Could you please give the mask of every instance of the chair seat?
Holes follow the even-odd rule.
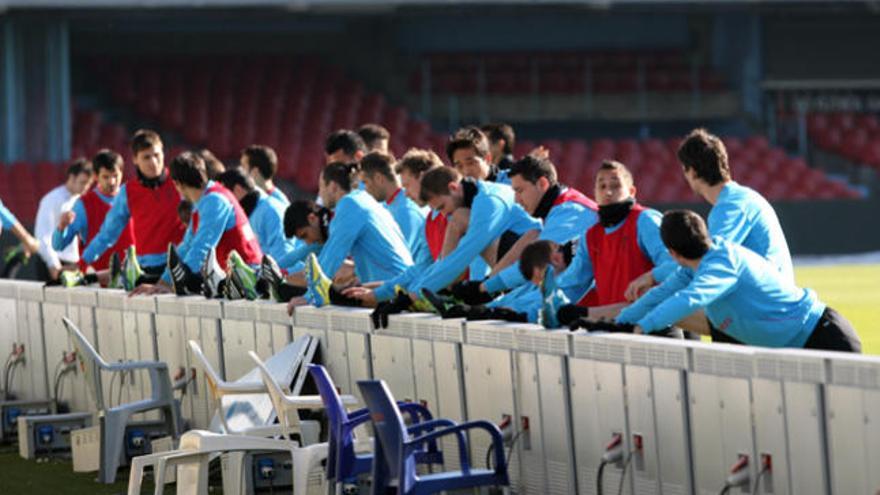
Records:
[[[502,482],[493,470],[483,469],[472,469],[466,474],[461,471],[448,471],[437,473],[422,475],[418,476],[418,482],[413,493],[415,494],[424,493],[435,493],[439,491],[448,491],[465,488],[503,484]]]

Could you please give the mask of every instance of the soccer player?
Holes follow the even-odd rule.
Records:
[[[127,180],[120,189],[98,232],[85,249],[82,256],[84,263],[93,264],[109,249],[115,245],[130,221],[134,235],[134,249],[129,249],[123,270],[126,281],[126,288],[130,290],[137,282],[150,283],[157,281],[165,269],[168,244],[178,244],[183,237],[186,227],[179,219],[177,209],[181,198],[172,181],[168,180],[168,172],[165,168],[162,142],[158,134],[149,130],[139,130],[133,135],[131,147],[136,167],[136,178]]]
[[[421,177],[421,198],[433,208],[446,214],[460,214],[460,208],[466,208],[469,214],[466,231],[449,254],[436,262],[411,289],[414,299],[420,297],[423,287],[435,292],[448,286],[458,278],[475,258],[481,255],[489,265],[499,271],[518,259],[520,252],[513,247],[505,248],[499,241],[504,232],[511,231],[529,242],[537,238],[541,229],[541,221],[530,216],[514,201],[514,193],[509,187],[480,180],[464,179],[455,168],[441,167],[429,171]]]
[[[366,149],[370,152],[378,151],[384,153],[389,153],[389,147],[390,135],[389,131],[380,125],[372,123],[362,125],[358,130],[357,133],[362,139],[365,145]]]
[[[47,193],[40,201],[35,223],[34,233],[40,244],[39,254],[42,261],[38,266],[38,270],[41,274],[41,279],[48,281],[57,281],[63,269],[75,269],[80,259],[79,246],[75,244],[68,245],[64,250],[56,250],[53,246],[52,237],[63,213],[70,210],[80,195],[87,191],[92,181],[93,173],[91,164],[85,159],[77,159],[67,169],[65,182]]]
[[[498,169],[493,163],[488,140],[485,134],[478,128],[472,126],[460,129],[452,136],[446,146],[446,153],[453,166],[462,176],[484,181],[495,182],[502,184],[510,184],[510,180],[506,171]]]
[[[686,136],[678,151],[678,158],[682,165],[685,179],[693,191],[713,206],[708,216],[709,233],[712,237],[719,236],[750,249],[765,258],[785,277],[794,281],[794,271],[786,239],[774,209],[758,192],[733,181],[725,146],[721,140],[704,129],[696,129]],[[627,299],[632,301],[651,286],[664,279],[666,270],[662,267],[657,267],[652,272],[647,272],[632,283],[626,292]]]
[[[233,193],[247,216],[254,232],[264,253],[276,260],[283,259],[291,253],[296,250],[298,243],[296,238],[288,239],[284,234],[284,218],[286,207],[281,201],[265,193],[255,185],[254,181],[239,168],[234,168],[224,172],[218,176],[217,181]]]
[[[229,271],[234,275],[243,269],[248,275],[245,289],[249,291],[248,299],[256,298],[256,276],[250,268],[258,266],[263,256],[261,248],[244,212],[233,194],[219,183],[208,180],[205,164],[201,157],[192,152],[184,152],[173,159],[170,165],[170,178],[182,197],[193,203],[192,218],[184,239],[174,252],[173,246],[169,246],[168,270],[163,274],[161,282],[155,286],[143,285],[135,290],[136,294],[146,294],[168,292],[172,289],[179,295],[203,293],[203,282],[210,284],[216,282],[209,279],[216,274],[205,273],[202,267],[213,249],[221,263],[229,262]],[[216,285],[209,287],[208,297],[213,297],[220,289]]]
[[[447,226],[446,215],[439,211],[429,210],[420,233],[422,247],[415,249],[414,264],[402,274],[394,278],[372,286],[350,287],[342,292],[346,296],[360,299],[363,306],[372,307],[381,302],[387,301],[393,298],[397,287],[406,290],[410,284],[423,274],[441,254]],[[420,179],[427,171],[444,166],[441,160],[432,150],[411,149],[395,164],[395,171],[398,175],[407,197],[416,204],[425,205],[420,196]]]
[[[515,161],[513,154],[515,143],[515,134],[513,129],[510,125],[502,123],[491,123],[483,126],[481,130],[488,138],[492,160],[492,164],[500,170],[507,170],[512,166]]]
[[[327,138],[325,142],[325,164],[338,163],[358,163],[367,152],[367,147],[360,135],[353,131],[346,129],[341,129],[331,133]]]
[[[414,260],[421,258],[430,259],[430,254],[423,235],[427,209],[419,206],[405,193],[401,186],[400,180],[394,171],[395,163],[394,157],[386,153],[378,152],[371,152],[363,157],[360,166],[360,176],[366,191],[389,210],[401,231]]]
[[[687,320],[699,309],[703,309],[712,326],[745,344],[772,347],[788,347],[856,352],[861,352],[861,344],[855,329],[844,317],[820,301],[812,290],[798,288],[790,278],[778,270],[776,265],[753,251],[720,236],[710,237],[706,224],[701,217],[692,211],[678,210],[665,213],[661,226],[662,239],[678,266],[661,285],[650,290],[632,305],[620,312],[617,323],[634,325],[635,333],[650,333],[674,324],[690,330],[701,330],[705,326],[690,327]]]
[[[539,239],[552,241],[555,245],[560,245],[582,236],[584,232],[597,222],[597,204],[581,192],[558,183],[556,168],[549,159],[529,155],[514,163],[508,172],[515,195],[516,202],[534,217],[542,220],[543,226]],[[472,281],[457,285],[455,293],[466,302],[474,304],[488,301],[491,294],[514,288],[528,282],[522,276],[518,266],[514,265],[494,274],[484,282]],[[520,239],[518,249],[522,250],[527,243]]]
[[[273,178],[277,172],[278,163],[275,151],[270,147],[258,145],[253,145],[244,149],[241,154],[240,163],[242,169],[253,178],[256,185],[269,195],[278,200],[286,206],[290,204],[290,202],[286,195],[274,184]]]
[[[62,251],[78,237],[79,246],[83,247],[89,244],[99,231],[111,207],[121,188],[124,162],[122,157],[116,152],[102,148],[92,159],[96,181],[96,186],[76,200],[71,210],[62,214],[57,228],[53,234],[52,243],[55,250]],[[98,272],[99,278],[107,274],[102,272],[110,268],[111,258],[115,252],[117,260],[121,260],[125,252],[134,242],[134,237],[131,221],[123,228],[114,245],[90,265]],[[81,261],[79,267],[83,272],[86,268],[86,263]],[[104,279],[101,285],[107,285],[108,281]],[[85,282],[92,281],[90,276]]]
[[[330,279],[325,274],[335,278],[346,257],[351,256],[354,262],[354,273],[361,283],[389,280],[402,273],[414,263],[399,227],[387,209],[383,207],[365,191],[356,188],[358,168],[355,164],[332,163],[323,169],[319,193],[325,206],[334,210],[333,218],[329,223],[320,256],[310,255],[306,262],[305,276],[309,289],[306,300],[318,307],[332,302],[338,304],[354,304],[338,292],[342,287],[333,287]],[[304,302],[293,299],[290,304],[295,305]]]

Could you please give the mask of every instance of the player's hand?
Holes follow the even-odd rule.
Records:
[[[633,328],[633,333],[636,334],[643,334],[645,333],[642,328],[638,325],[635,325]]]
[[[32,236],[28,235],[22,241],[22,245],[24,249],[26,256],[29,257],[37,253],[39,249],[40,245],[38,240]]]
[[[360,286],[346,288],[342,292],[343,296],[354,298],[359,300],[366,306],[375,306],[377,303],[375,292],[371,289]]]
[[[632,302],[636,300],[656,284],[651,271],[648,271],[631,282],[625,291],[624,296],[627,301]]]
[[[550,156],[550,152],[547,148],[542,145],[539,145],[527,154],[530,156],[540,159],[548,159]]]
[[[58,229],[62,231],[72,224],[76,217],[75,211],[67,211],[62,213],[59,222]]]
[[[287,308],[287,313],[292,317],[296,307],[301,306],[305,306],[309,304],[305,297],[294,297],[288,301]]]
[[[58,280],[61,273],[61,268],[48,268],[49,275],[51,280],[54,281]]]
[[[168,294],[172,292],[171,289],[163,284],[143,284],[136,287],[129,295],[129,297],[138,296],[147,296],[151,295]]]

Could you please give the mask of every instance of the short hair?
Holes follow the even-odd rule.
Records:
[[[558,181],[556,168],[549,158],[538,157],[527,155],[514,163],[510,168],[508,172],[509,178],[518,175],[524,180],[534,184],[542,177],[546,177],[551,185],[555,185]]]
[[[599,171],[607,170],[608,171],[618,171],[630,185],[634,185],[634,180],[632,174],[628,168],[622,163],[618,161],[612,160],[604,160],[601,164],[597,171],[597,177]]]
[[[204,160],[196,153],[189,151],[185,151],[175,157],[170,164],[170,176],[172,180],[186,186],[199,189],[204,188],[208,181],[206,169]]]
[[[495,143],[501,140],[506,141],[502,151],[507,155],[512,154],[515,144],[515,133],[513,129],[510,125],[502,123],[490,123],[482,127],[482,131],[491,143]]]
[[[93,172],[92,165],[86,158],[81,157],[72,161],[68,166],[66,170],[66,178],[75,177],[84,174],[92,176]]]
[[[382,126],[374,123],[363,124],[356,132],[360,136],[368,150],[374,150],[378,146],[378,142],[384,140],[390,140],[390,134],[388,130]]]
[[[152,148],[154,145],[162,146],[162,141],[158,133],[154,131],[146,129],[140,129],[135,132],[131,140],[130,144],[133,155],[137,155],[140,151]]]
[[[395,180],[394,168],[395,164],[395,160],[392,155],[378,151],[373,151],[364,156],[360,163],[360,171],[368,177],[371,177],[375,174],[380,174],[391,181]]]
[[[705,221],[696,213],[690,210],[672,210],[665,213],[662,220],[660,229],[661,237],[666,247],[674,251],[683,257],[690,260],[698,259],[705,255],[711,245],[711,241]]]
[[[436,196],[450,195],[449,184],[461,180],[461,174],[452,167],[442,166],[430,170],[423,175],[420,180],[420,198],[423,202],[427,202],[432,198]]]
[[[201,148],[195,152],[205,161],[207,175],[210,180],[214,180],[227,169],[225,166],[211,151],[206,148]]]
[[[107,170],[111,172],[120,171],[124,168],[124,161],[121,155],[111,150],[105,148],[98,151],[92,159],[92,164],[97,175],[102,170]]]
[[[367,148],[362,137],[353,131],[346,129],[341,129],[331,133],[327,138],[325,144],[325,153],[330,156],[340,150],[349,156],[353,156],[359,151],[366,153]]]
[[[451,136],[446,146],[446,152],[449,159],[453,161],[453,155],[456,150],[470,148],[474,150],[477,155],[484,159],[489,156],[489,144],[485,134],[478,128],[474,126],[469,126],[459,130]]]
[[[247,192],[251,192],[255,190],[256,186],[253,179],[248,175],[239,167],[235,167],[225,171],[217,176],[216,180],[221,183],[225,187],[231,191],[233,190],[235,186],[240,186]]]
[[[328,184],[334,182],[338,184],[343,190],[347,192],[351,191],[357,182],[357,175],[359,168],[357,163],[334,162],[324,167],[322,174],[322,180]]]
[[[414,177],[418,178],[427,171],[444,165],[439,156],[431,150],[412,148],[411,147],[397,163],[395,167],[395,173],[400,174],[405,170],[409,172]]]
[[[297,230],[301,228],[309,225],[308,218],[308,214],[315,214],[320,216],[325,209],[312,200],[299,199],[292,202],[285,211],[284,218],[284,233],[287,238],[293,238]]]
[[[711,186],[731,180],[731,176],[726,149],[721,139],[702,128],[697,128],[687,135],[679,147],[677,155],[679,160],[686,170],[693,169],[697,177],[701,179]]]
[[[520,272],[526,280],[531,280],[535,268],[542,269],[550,263],[552,255],[554,251],[554,246],[552,242],[547,240],[540,240],[532,243],[524,248],[520,256]]]
[[[277,171],[278,165],[277,153],[270,147],[262,145],[251,145],[242,150],[242,155],[247,156],[250,167],[257,169],[262,177],[268,180],[273,178]]]

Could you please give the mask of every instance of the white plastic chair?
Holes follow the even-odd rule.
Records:
[[[266,426],[258,425],[230,434],[199,430],[189,431],[182,436],[177,450],[142,456],[132,459],[128,494],[139,495],[145,466],[153,466],[156,494],[163,493],[168,468],[177,468],[177,494],[208,494],[208,466],[211,460],[221,453],[229,452],[229,461],[224,468],[224,492],[240,493],[244,480],[244,453],[254,451],[290,452],[294,466],[313,465],[315,457],[319,463],[326,455],[326,444],[312,445],[317,448],[300,447],[300,442],[290,439],[290,435],[299,435],[305,445],[316,444],[320,431],[318,423],[314,421],[299,421],[298,415],[291,413],[293,403],[279,408],[270,397],[275,416],[281,421],[278,425]],[[259,366],[234,383],[222,380],[207,360],[196,342],[188,342],[197,363],[206,374],[213,394],[218,401],[218,415],[225,431],[230,430],[225,421],[229,411],[224,410],[221,398],[225,396],[257,393],[267,397],[266,376],[270,379],[275,391],[283,390],[277,380],[279,364],[296,369],[293,389],[296,394],[301,388],[307,372],[305,365],[311,360],[317,341],[307,335],[270,359],[275,369],[271,370],[261,360]],[[323,408],[320,396],[306,396],[299,404],[298,408]],[[294,494],[306,494],[308,478],[302,478],[302,487],[295,486]],[[348,396],[347,402],[355,402],[355,398]],[[254,383],[253,377],[264,381]],[[280,436],[276,440],[266,436]]]
[[[149,361],[132,361],[108,364],[97,352],[76,326],[67,318],[63,316],[62,320],[68,332],[73,338],[78,363],[92,391],[96,401],[101,433],[100,459],[98,481],[102,483],[111,483],[115,481],[118,467],[124,462],[125,449],[124,444],[125,430],[132,415],[160,409],[168,433],[177,439],[180,431],[179,405],[173,395],[173,389],[167,364],[163,362]],[[101,385],[101,372],[121,373],[141,370],[148,371],[150,382],[151,397],[149,398],[106,408]]]

